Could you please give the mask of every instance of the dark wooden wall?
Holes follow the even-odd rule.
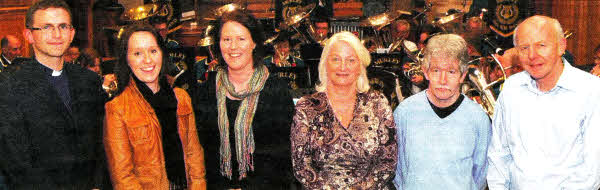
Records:
[[[600,23],[597,21],[600,16],[600,0],[532,0],[535,2],[536,12],[545,15],[557,18],[561,23],[564,29],[575,33],[568,40],[568,50],[572,52],[575,56],[577,64],[585,64],[590,63],[589,59],[595,46],[600,45]],[[32,4],[32,0],[0,0],[0,36],[11,34],[15,35],[23,40],[24,44],[26,44],[22,36],[26,9]],[[91,47],[94,42],[93,29],[93,25],[90,21],[94,18],[90,10],[94,0],[68,0],[67,2],[73,6],[74,22],[78,27],[76,38],[82,47]],[[249,5],[249,9],[255,10],[257,17],[273,17],[272,6],[273,0],[242,0],[241,2]],[[449,8],[463,8],[466,1],[467,7],[471,4],[472,0],[430,0],[437,5],[436,11],[443,11]],[[210,10],[215,7],[233,1],[227,0],[198,0],[200,12]],[[410,10],[411,0],[390,0],[388,5],[391,9],[398,10]],[[24,45],[24,56],[28,56],[31,54],[29,45]],[[337,6],[344,6],[340,4]]]
[[[572,52],[575,56],[577,64],[587,64],[592,63],[591,58],[593,53],[593,49],[600,43],[600,26],[598,21],[600,17],[600,0],[551,0],[552,5],[544,5],[551,7],[551,14],[547,15],[559,20],[564,30],[568,30],[574,33],[567,41],[568,41],[567,49]],[[541,2],[547,2],[545,1],[538,0]]]
[[[23,44],[23,56],[27,57],[32,55],[32,50],[23,36],[23,31],[25,28],[25,17],[27,9],[35,2],[31,0],[0,0],[0,37],[9,34],[14,35],[21,39]],[[91,19],[91,5],[93,4],[93,0],[70,0],[66,2],[72,7],[73,19],[73,23],[76,28],[76,32],[75,41],[80,44],[81,47],[88,47],[88,42],[92,42],[93,36],[88,33],[91,29],[91,25],[88,24]]]
[[[24,28],[26,11],[28,7],[32,4],[30,0],[0,0],[0,38],[6,35],[14,35],[21,39],[23,46],[23,56],[30,56],[30,48],[24,38],[22,32]]]
[[[533,0],[535,5],[536,13],[552,17],[558,19],[564,29],[574,33],[568,40],[568,44],[567,49],[574,54],[576,64],[588,64],[592,62],[590,60],[593,49],[600,43],[600,22],[598,22],[600,15],[600,0]],[[428,0],[428,2],[432,2],[436,8],[432,11],[431,15],[438,15],[442,12],[451,8],[457,8],[463,10],[468,10],[468,5],[466,9],[462,9],[464,2],[470,6],[473,0]],[[396,10],[410,10],[411,0],[391,0],[392,7]]]

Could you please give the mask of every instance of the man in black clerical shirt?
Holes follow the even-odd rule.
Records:
[[[102,90],[100,77],[91,71],[74,64],[65,64],[63,56],[71,43],[75,34],[70,10],[67,4],[61,0],[42,0],[37,2],[28,9],[23,34],[28,43],[32,45],[34,57],[0,84],[0,88],[8,90],[0,91],[0,114],[4,117],[0,122],[0,166],[5,174],[9,189],[89,189],[100,188],[104,158],[102,151],[102,122],[106,97]]]

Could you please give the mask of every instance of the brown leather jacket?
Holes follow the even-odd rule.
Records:
[[[150,105],[138,90],[134,81],[130,80],[129,86],[119,95],[105,105],[106,113],[104,125],[104,144],[113,185],[116,190],[127,189],[137,189],[168,190],[169,183],[167,178],[162,147],[161,129],[158,119]],[[179,133],[183,147],[188,186],[188,190],[206,189],[205,173],[203,149],[199,143],[197,135],[194,116],[189,95],[183,89],[175,88],[174,92],[178,101],[177,110],[177,120]]]

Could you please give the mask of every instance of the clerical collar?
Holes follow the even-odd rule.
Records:
[[[35,60],[36,62],[42,66],[44,67],[42,67],[44,71],[44,73],[45,73],[49,75],[54,77],[61,76],[61,74],[62,74],[64,70],[64,65],[62,70],[54,70],[51,68],[45,65],[40,63],[39,61]]]
[[[464,99],[464,95],[460,94],[460,95],[456,101],[451,105],[447,107],[443,108],[435,106],[427,97],[427,99],[434,112],[438,115],[438,117],[442,118],[442,119],[448,116],[454,112],[460,105]]]
[[[62,74],[62,70],[59,71],[53,70],[52,74],[50,75],[55,76],[60,76]]]

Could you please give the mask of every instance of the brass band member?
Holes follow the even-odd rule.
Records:
[[[303,60],[295,56],[291,55],[290,43],[288,35],[282,33],[274,42],[274,54],[270,56],[264,57],[264,62],[267,67],[305,67]]]
[[[21,42],[16,36],[10,35],[6,35],[0,40],[1,42],[1,49],[2,53],[0,55],[0,73],[5,68],[12,64],[12,61],[16,58],[21,56],[22,50],[22,46]]]
[[[114,189],[154,189],[161,190],[206,189],[203,151],[198,140],[190,98],[186,92],[179,88],[172,88],[167,81],[164,64],[168,59],[165,51],[165,47],[157,31],[149,25],[131,25],[126,28],[119,42],[118,55],[118,62],[115,68],[118,82],[118,88],[115,98],[106,104],[106,114],[104,128],[104,143],[112,181]]]
[[[281,32],[278,37],[274,42],[274,48],[275,50],[274,55],[265,57],[263,60],[265,65],[269,68],[273,75],[275,75],[287,81],[291,89],[298,89],[302,85],[301,83],[302,79],[301,78],[306,72],[306,68],[303,60],[295,56],[291,55],[289,38],[287,34]],[[287,70],[284,68],[297,68],[293,70]],[[294,94],[294,92],[291,93]]]
[[[370,63],[370,56],[368,51],[354,34],[347,32],[341,32],[332,36],[324,49],[319,65],[319,79],[323,82],[316,87],[318,92],[301,98],[297,104],[291,133],[293,166],[296,177],[306,189],[391,189],[390,184],[395,169],[397,153],[396,141],[392,111],[385,96],[370,89],[366,72],[366,68]]]
[[[263,62],[264,38],[261,27],[258,21],[248,13],[238,10],[223,14],[217,21],[214,39],[218,40],[214,45],[215,54],[220,65],[215,75],[209,75],[208,80],[191,91],[197,117],[198,132],[201,143],[205,148],[208,189],[289,189],[294,180],[291,167],[289,134],[293,110],[293,102],[285,81],[271,75]]]

